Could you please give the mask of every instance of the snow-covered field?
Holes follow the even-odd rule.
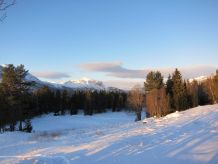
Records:
[[[178,163],[194,163],[198,164],[203,163],[218,163],[218,105],[212,105],[210,106],[198,107],[182,112],[177,112],[160,119],[150,118],[138,123],[133,122],[134,118],[134,114],[121,112],[117,113],[107,113],[90,116],[77,115],[75,116],[60,116],[56,117],[49,115],[33,119],[32,122],[34,129],[34,133],[10,132],[0,134],[0,163],[49,163],[95,164],[124,164],[157,163],[175,164]]]

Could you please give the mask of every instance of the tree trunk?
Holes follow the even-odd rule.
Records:
[[[140,121],[141,119],[141,112],[136,112],[136,117],[135,121]]]
[[[22,121],[20,121],[19,124],[19,131],[22,131],[23,130],[22,125]]]
[[[14,131],[15,130],[15,126],[16,125],[12,124],[10,126],[10,131]]]

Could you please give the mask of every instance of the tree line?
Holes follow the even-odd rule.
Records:
[[[136,111],[137,119],[135,120],[141,120],[141,112],[143,107],[147,107],[146,108],[147,117],[151,117],[155,116],[157,117],[161,117],[173,112],[185,110],[200,105],[213,104],[218,102],[218,69],[215,75],[207,78],[207,79],[199,82],[199,81],[194,80],[190,82],[189,80],[184,80],[179,70],[176,68],[172,75],[170,75],[164,84],[164,78],[162,74],[158,71],[152,71],[148,73],[146,79],[144,83],[144,90],[138,86],[133,87],[128,96],[128,103],[130,107]]]
[[[127,99],[127,94],[118,90],[109,91],[103,90],[99,91],[93,90],[87,90],[83,91],[77,90],[74,91],[70,90],[64,90],[52,89],[47,86],[42,87],[37,89],[32,89],[35,85],[34,82],[28,82],[24,79],[29,72],[25,70],[24,65],[20,65],[16,67],[11,64],[3,68],[2,73],[2,79],[0,85],[0,131],[4,131],[8,130],[13,131],[17,129],[21,131],[31,132],[32,128],[31,124],[30,119],[35,116],[50,113],[54,113],[54,115],[63,115],[66,113],[73,115],[78,113],[78,110],[83,110],[84,115],[91,115],[95,113],[100,113],[104,112],[108,109],[112,109],[112,112],[119,111],[125,107]]]
[[[0,83],[0,132],[9,130],[12,131],[17,130],[29,132],[32,132],[31,118],[43,114],[54,113],[55,116],[69,114],[73,115],[77,114],[79,110],[83,111],[84,115],[90,115],[104,112],[108,109],[110,109],[114,112],[119,111],[128,107],[136,112],[136,121],[141,120],[141,112],[144,107],[146,108],[147,117],[152,117],[154,116],[161,117],[173,112],[185,110],[200,105],[213,104],[218,102],[218,70],[215,75],[207,78],[206,80],[199,82],[195,80],[192,81],[184,80],[179,70],[177,69],[171,74],[165,82],[162,74],[158,71],[152,71],[147,74],[143,89],[138,85],[132,88],[128,93],[117,90],[103,90],[99,91],[93,90],[61,90],[49,88],[47,85],[40,88],[34,89],[35,83],[26,81],[25,78],[29,72],[24,67],[24,65],[20,65],[16,67],[11,64],[3,68],[2,73],[2,79]]]

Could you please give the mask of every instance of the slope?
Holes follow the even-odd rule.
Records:
[[[218,105],[209,105],[207,106],[202,106],[181,112],[176,112],[159,119],[150,118],[146,119],[142,122],[133,122],[134,118],[134,114],[121,112],[115,113],[106,113],[89,116],[78,115],[74,116],[61,116],[55,117],[51,115],[46,115],[32,120],[35,133],[30,134],[18,132],[8,132],[0,135],[0,163],[58,163],[89,164],[107,164],[116,163],[121,164],[144,163],[187,163],[194,163],[198,164],[203,163],[218,163]]]

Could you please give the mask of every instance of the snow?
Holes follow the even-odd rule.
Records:
[[[180,113],[177,111],[164,117],[164,119],[167,119],[180,117]]]
[[[137,123],[133,121],[135,117],[133,113],[117,112],[113,113],[111,112],[89,116],[78,115],[72,116],[54,116],[50,114],[35,118],[32,121],[34,133],[10,132],[0,134],[0,163],[22,163],[26,164],[33,163],[52,163],[95,164],[105,164],[160,163],[172,164],[183,163],[194,163],[198,164],[205,163],[209,163],[213,164],[218,163],[218,105],[208,105],[190,109],[182,112],[176,112],[162,118],[149,118]]]
[[[193,82],[195,80],[198,82],[202,82],[206,81],[209,77],[210,76],[200,76],[198,77],[189,79],[189,82]]]
[[[63,86],[71,88],[77,88],[81,89],[85,88],[99,90],[105,90],[106,88],[103,84],[103,82],[90,79],[86,77],[85,77],[80,80],[71,80],[63,83]]]

